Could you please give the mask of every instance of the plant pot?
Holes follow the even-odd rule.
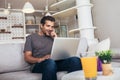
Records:
[[[102,64],[102,71],[104,76],[112,75],[113,73],[111,64]]]

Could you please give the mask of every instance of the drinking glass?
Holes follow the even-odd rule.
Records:
[[[96,80],[97,74],[97,57],[82,57],[81,59],[83,71],[84,71],[85,79],[88,80]]]

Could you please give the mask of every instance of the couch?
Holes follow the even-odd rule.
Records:
[[[7,43],[5,44],[0,44],[0,80],[41,80],[42,76],[41,74],[33,73],[30,72],[30,66],[26,61],[25,63],[23,51],[24,45],[24,43]],[[115,67],[120,67],[120,49],[113,49],[114,53],[115,52],[113,56],[112,65]],[[79,40],[81,41],[78,48],[79,48],[77,52],[77,56],[79,57],[79,53],[80,53],[86,50],[87,48],[87,43],[85,39],[81,39],[83,40]],[[61,77],[67,73],[68,72],[57,72],[57,76],[58,80],[61,80]],[[94,48],[96,47],[91,47]],[[85,50],[82,49],[84,48]],[[88,50],[90,50],[89,48]],[[93,50],[92,48],[91,50]]]
[[[112,66],[117,67],[119,67],[120,69],[120,48],[111,48],[112,52],[113,52],[112,59]]]
[[[0,80],[41,80],[42,76],[41,74],[35,73],[31,73],[29,69],[30,69],[30,65],[26,62],[25,63],[23,51],[24,43],[8,43],[6,44],[0,44]],[[58,72],[57,75],[58,80],[61,80],[61,77],[67,73],[68,72]]]

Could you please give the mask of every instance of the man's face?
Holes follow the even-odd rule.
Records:
[[[41,28],[44,34],[47,34],[45,35],[50,36],[52,31],[54,30],[54,26],[55,22],[47,20],[46,20],[44,25],[41,26]]]

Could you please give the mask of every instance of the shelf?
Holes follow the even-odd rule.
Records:
[[[69,31],[69,33],[78,32],[80,31],[79,27],[78,29],[73,29]]]
[[[66,17],[73,15],[76,15],[77,14],[77,10],[75,5],[74,7],[70,8],[67,9],[56,13],[52,14],[52,16],[57,17],[63,18]]]
[[[11,43],[11,41],[15,41],[13,42],[18,41],[24,41],[25,39],[25,26],[24,22],[25,24],[24,19],[24,14],[21,12],[11,12],[11,14],[10,15],[6,15],[4,14],[0,15],[0,21],[1,19],[0,25],[1,29],[0,30],[0,43],[3,43],[5,42],[8,43],[6,42]]]
[[[57,7],[58,8],[62,6],[70,5],[76,2],[74,1],[76,0],[62,0],[60,1],[55,3],[50,6],[52,8],[56,8]]]
[[[1,32],[0,30],[0,33],[6,33],[10,34],[11,32],[10,31],[6,32]]]
[[[7,20],[7,17],[0,17],[0,20],[4,19],[2,20]]]
[[[34,33],[39,32],[40,28],[39,25],[41,24],[31,24],[33,25],[29,24],[31,25],[26,25],[26,34],[30,34]]]
[[[39,26],[41,24],[26,24],[26,26],[37,26],[38,25]]]
[[[24,39],[24,37],[12,37],[12,39]]]
[[[81,30],[86,29],[96,29],[96,27],[91,27],[93,28],[89,27],[84,27],[86,28],[79,28],[70,30],[69,33],[78,32]]]
[[[15,25],[17,26],[12,26],[12,28],[23,28],[23,26]]]
[[[75,5],[77,4],[75,4],[76,0],[61,0],[55,3],[50,6],[53,10],[59,9],[60,11],[53,14],[52,15],[52,16],[62,18],[67,17],[72,15],[76,15],[77,14],[77,10]]]

